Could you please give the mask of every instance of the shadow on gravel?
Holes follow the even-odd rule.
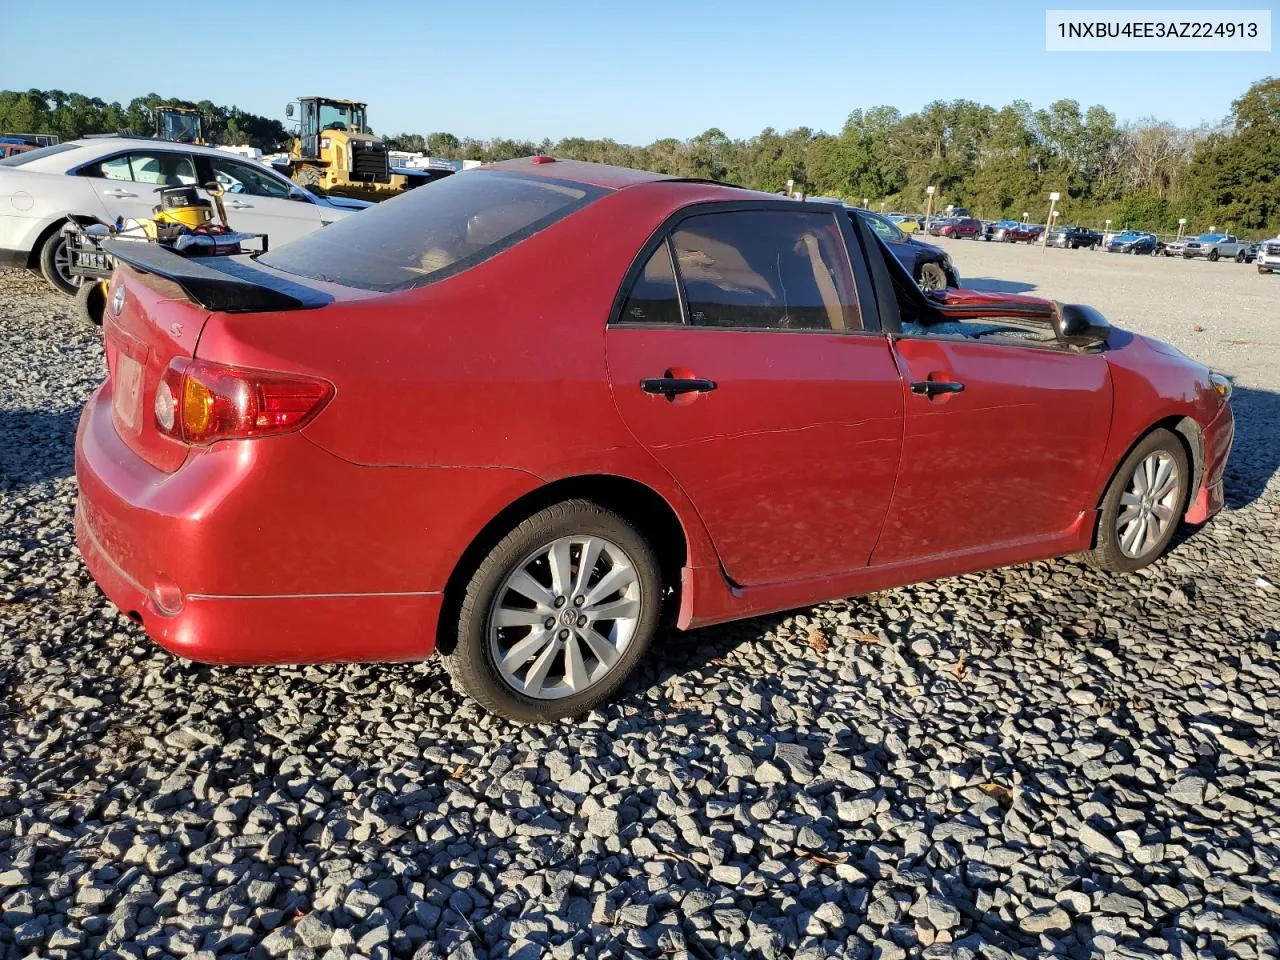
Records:
[[[1280,393],[1252,388],[1235,387],[1231,401],[1236,420],[1236,435],[1224,479],[1226,505],[1232,509],[1239,509],[1260,498],[1275,473],[1280,472]]]
[[[962,277],[961,287],[986,292],[1019,294],[1028,293],[1037,289],[1037,284],[1031,283],[983,277]]]
[[[77,408],[60,411],[28,409],[0,409],[0,490],[10,490],[72,475],[74,471],[74,439],[81,410]]]

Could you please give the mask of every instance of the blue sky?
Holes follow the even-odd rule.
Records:
[[[1106,105],[1123,120],[1153,115],[1185,125],[1219,121],[1251,81],[1280,73],[1277,53],[1045,53],[1045,4],[980,0],[965,2],[814,0],[718,2],[714,0],[543,0],[460,2],[309,0],[305,3],[229,0],[195,6],[4,0],[0,14],[0,89],[57,88],[123,101],[147,93],[212,101],[282,118],[286,101],[311,93],[368,100],[373,128],[383,134],[445,130],[462,136],[542,139],[576,135],[645,144],[660,136],[689,137],[715,125],[734,138],[804,125],[835,132],[851,109],[887,103],[909,112],[934,99],[967,98],[999,107],[1018,97],[1041,107],[1062,97]],[[175,52],[192,68],[186,73],[155,63]],[[1209,0],[1188,4],[1164,0],[1164,8],[1210,8]]]

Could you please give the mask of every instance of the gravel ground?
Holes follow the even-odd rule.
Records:
[[[1229,510],[1142,574],[1106,577],[1069,560],[966,576],[666,639],[621,699],[575,724],[518,727],[494,719],[454,697],[438,664],[251,669],[204,668],[164,655],[99,595],[74,550],[72,448],[77,409],[104,371],[96,336],[75,331],[69,305],[27,274],[0,275],[0,956],[501,957],[1039,957],[1044,955],[1205,958],[1276,956],[1280,939],[1280,404],[1280,336],[1271,331],[1280,285],[1234,264],[1189,264],[954,242],[961,273],[1095,303],[1114,318],[1163,335],[1242,378],[1235,400],[1241,430],[1228,480]]]

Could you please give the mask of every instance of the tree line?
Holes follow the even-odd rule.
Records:
[[[1050,191],[1059,191],[1062,221],[1173,231],[1184,217],[1191,232],[1215,227],[1246,233],[1274,232],[1280,225],[1280,78],[1258,80],[1232,104],[1230,114],[1216,125],[1190,129],[1152,118],[1122,123],[1101,104],[1085,108],[1066,98],[1039,109],[1022,100],[997,108],[962,99],[933,102],[910,114],[886,105],[854,110],[837,134],[800,127],[782,133],[769,127],[750,139],[733,139],[715,127],[691,139],[664,138],[642,147],[604,139],[521,140],[460,138],[448,132],[404,133],[386,138],[392,147],[458,160],[496,161],[538,153],[640,168],[685,177],[702,177],[774,192],[792,182],[812,195],[836,196],[884,210],[923,211],[926,185],[935,186],[935,208],[950,204],[968,207],[983,218],[1045,219]],[[151,132],[150,108],[169,101],[152,94],[134,100],[126,107],[73,93],[0,91],[0,131],[58,134],[62,138],[121,129]],[[204,112],[206,133],[213,142],[255,145],[267,152],[286,146],[291,135],[281,122],[203,101],[191,105]]]

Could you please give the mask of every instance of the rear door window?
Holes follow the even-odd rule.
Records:
[[[495,171],[478,170],[455,174],[351,216],[259,258],[261,263],[289,273],[373,291],[388,292],[422,286],[453,275],[479,264],[575,212],[603,194],[603,190],[583,184]]]
[[[727,328],[846,331],[863,329],[850,264],[839,225],[833,214],[773,210],[727,212],[697,215],[680,222],[671,239],[692,325]]]

